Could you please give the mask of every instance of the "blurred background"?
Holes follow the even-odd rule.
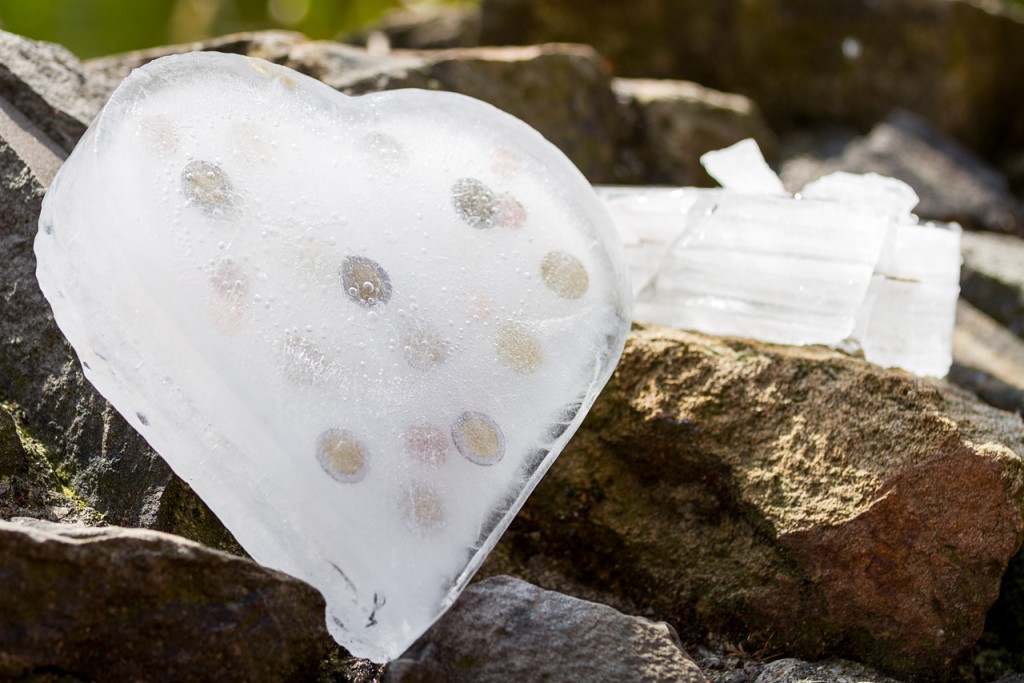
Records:
[[[0,0],[0,29],[64,45],[81,58],[88,58],[152,46],[195,41],[238,31],[278,28],[296,30],[314,38],[330,38],[355,32],[378,19],[388,9],[403,6],[399,0]],[[428,4],[473,4],[471,0],[434,0]]]

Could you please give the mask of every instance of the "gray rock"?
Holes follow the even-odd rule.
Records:
[[[1018,336],[1024,336],[1024,240],[1013,236],[978,233],[964,233],[962,241],[963,264],[961,274],[961,295],[979,309],[1005,325]]]
[[[898,106],[926,114],[941,131],[984,151],[1003,152],[1024,146],[1024,120],[1015,114],[1024,108],[1024,91],[1015,85],[1024,82],[1024,23],[1020,6],[1010,2],[873,0],[763,0],[755,3],[742,0],[657,0],[595,3],[591,0],[483,0],[481,43],[499,45],[553,42],[589,43],[614,64],[618,76],[687,79],[724,91],[746,94],[759,104],[775,130],[781,132],[813,122],[841,122],[867,129]]]
[[[702,683],[705,679],[691,659],[684,653],[674,630],[666,624],[624,615],[609,607],[542,589],[511,577],[500,576],[469,586],[449,612],[400,658],[387,666],[383,680],[387,683],[408,683],[433,681],[487,683],[514,683],[549,680],[619,683],[626,681],[678,681],[684,683]]]
[[[787,658],[768,663],[754,683],[837,683],[897,683],[897,681],[862,665],[842,660],[831,660],[813,663]]]
[[[159,493],[171,477],[170,470],[84,379],[77,359],[53,321],[51,310],[36,282],[33,246],[44,189],[62,160],[45,134],[8,107],[9,115],[0,116],[0,204],[6,208],[0,215],[0,252],[6,256],[0,263],[0,276],[6,284],[0,297],[0,399],[17,405],[26,415],[25,426],[60,462],[60,468],[79,495],[120,523],[144,524],[154,519],[159,507]]]
[[[28,468],[27,456],[21,443],[13,416],[4,407],[0,405],[0,478],[13,476],[25,473]]]
[[[634,182],[655,184],[717,186],[700,164],[700,156],[709,151],[724,148],[746,138],[754,138],[770,161],[777,156],[777,142],[755,103],[745,96],[719,92],[688,81],[636,79],[615,79],[612,88],[622,103],[631,109],[638,125],[636,140],[630,148],[621,153],[637,155],[632,162],[638,170]]]
[[[965,301],[960,299],[957,308],[956,324],[953,340],[953,364],[949,376],[950,382],[970,391],[989,404],[1002,409],[1020,413],[1024,410],[1024,342],[993,319]]]
[[[81,121],[53,111],[54,122],[44,128],[32,122],[30,116],[43,117],[42,106],[27,96],[17,100],[29,109],[27,114],[6,99],[0,98],[0,204],[4,209],[0,214],[0,276],[6,284],[0,294],[0,401],[15,405],[23,418],[22,425],[48,455],[38,455],[31,477],[0,484],[20,504],[3,506],[10,511],[18,511],[24,503],[29,505],[27,512],[51,519],[81,518],[82,508],[94,507],[110,521],[130,525],[154,525],[177,518],[169,511],[161,511],[161,495],[173,476],[169,468],[92,387],[84,377],[77,358],[54,323],[50,308],[36,284],[33,246],[43,193],[65,157],[64,149],[46,134],[46,129],[62,132],[66,141],[85,128]],[[0,34],[0,43],[15,41],[24,64],[43,62],[55,51],[60,60],[39,71],[46,74],[68,67],[69,72],[49,86],[59,91],[58,84],[77,83],[81,73],[71,57],[55,47]],[[208,529],[207,540],[219,538],[223,547],[230,547],[231,538],[208,509],[197,503],[189,507],[202,511],[193,523]]]
[[[835,170],[858,173],[873,172],[901,179],[913,187],[922,201],[914,211],[923,218],[944,221],[957,221],[967,229],[1024,233],[1024,209],[1010,191],[1006,180],[996,169],[953,141],[941,135],[922,118],[904,111],[896,111],[868,134],[847,144],[839,155],[828,157],[801,156],[787,160],[782,166],[782,178],[788,190],[796,192],[807,183]]]
[[[64,48],[54,44],[34,41],[0,30],[0,97],[8,102],[66,152],[70,152],[104,102],[104,93],[90,82],[85,69],[76,57]]]
[[[28,437],[23,441],[17,425],[18,419],[4,407],[0,405],[0,519],[9,519],[13,517],[29,517],[71,523],[102,524],[102,515],[74,496],[74,492],[64,486],[46,458],[46,453],[42,445]]]
[[[0,676],[23,676],[36,672],[64,672],[92,680],[115,681],[255,681],[293,681],[311,679],[330,645],[324,623],[324,600],[314,588],[288,576],[174,536],[151,531],[116,528],[94,528],[24,520],[20,523],[0,522],[0,575],[3,585],[18,589],[0,591]]]

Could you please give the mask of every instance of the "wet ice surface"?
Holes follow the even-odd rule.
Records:
[[[349,99],[293,71],[244,57],[206,53],[160,59],[126,79],[66,163],[46,196],[36,246],[40,284],[92,382],[197,491],[256,560],[307,580],[325,593],[331,634],[355,654],[381,661],[399,655],[449,606],[577,427],[614,368],[629,328],[631,296],[616,230],[585,180],[557,150],[526,125],[478,101],[446,93],[407,90]]]
[[[863,352],[869,362],[938,377],[947,375],[952,359],[952,339],[961,260],[959,225],[920,224],[911,212],[919,200],[913,190],[901,181],[876,175],[833,174],[807,185],[796,198],[786,195],[751,140],[702,158],[723,189],[606,187],[598,189],[623,236],[635,294],[636,319],[725,335],[743,336],[784,344],[825,344]]]

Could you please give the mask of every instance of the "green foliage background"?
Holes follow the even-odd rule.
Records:
[[[355,30],[375,20],[387,9],[401,4],[401,0],[0,0],[0,28],[32,38],[60,43],[81,57],[86,58],[157,45],[192,41],[242,30],[281,28],[296,30],[315,38],[329,38]]]

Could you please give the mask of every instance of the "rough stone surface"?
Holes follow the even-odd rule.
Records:
[[[0,30],[0,97],[11,104],[66,152],[70,152],[106,99],[102,90],[93,85],[79,60],[63,47],[49,43],[38,42]]]
[[[831,172],[844,171],[859,173],[874,172],[901,179],[912,186],[922,200],[914,212],[924,218],[943,221],[957,221],[966,228],[1011,233],[1024,233],[1024,209],[1010,191],[1006,179],[994,168],[953,141],[939,134],[922,118],[904,111],[896,111],[868,134],[847,144],[839,155],[822,158],[801,156],[787,160],[782,166],[782,178],[788,190],[796,192],[807,183]]]
[[[24,450],[17,432],[16,424],[13,417],[6,408],[0,405],[0,478],[9,477],[25,473],[28,469],[28,457]]]
[[[108,522],[131,525],[154,526],[170,532],[182,531],[227,550],[237,550],[237,544],[208,508],[175,479],[169,468],[97,393],[82,375],[79,362],[53,321],[50,308],[37,286],[33,248],[43,191],[99,107],[120,80],[120,75],[83,65],[62,48],[0,32],[0,204],[4,209],[0,214],[0,276],[6,284],[0,295],[0,401],[14,407],[22,430],[33,438],[29,472],[0,481],[0,511],[4,516],[27,515],[51,520],[97,522],[103,515]],[[263,34],[245,43],[246,51],[272,53],[298,34]],[[175,509],[164,508],[163,492],[170,482],[179,484],[170,500]],[[229,36],[216,44],[226,50],[239,40]]]
[[[983,645],[991,649],[987,652],[981,649],[975,656],[975,668],[981,675],[975,678],[982,680],[998,680],[1002,683],[1017,681],[1024,683],[1024,676],[1020,673],[1024,668],[1024,551],[1020,551],[1011,561],[1002,581],[999,599],[990,611],[986,621],[986,632],[983,637]],[[1016,676],[1004,677],[1015,672]]]
[[[502,45],[558,41],[590,43],[613,63],[618,76],[689,79],[720,90],[745,94],[758,102],[777,132],[815,121],[844,122],[867,128],[899,106],[930,117],[940,130],[985,151],[1024,146],[1024,121],[1017,114],[1024,106],[1024,91],[1016,85],[1024,81],[1024,27],[1019,6],[1002,1],[860,0],[766,0],[758,3],[741,0],[659,0],[595,3],[590,0],[483,0],[481,42]]]
[[[30,437],[18,424],[23,418],[23,412],[13,416],[5,407],[0,407],[0,458],[3,462],[0,473],[0,519],[10,519],[14,517],[28,517],[57,522],[93,524],[102,524],[102,515],[92,508],[61,481],[48,460],[46,448]]]
[[[552,45],[509,48],[474,48],[428,51],[397,51],[378,56],[361,49],[331,41],[308,41],[291,33],[269,32],[237,35],[199,44],[166,47],[104,58],[89,63],[89,67],[105,75],[108,82],[157,57],[197,48],[241,53],[268,59],[319,79],[334,88],[351,95],[409,87],[454,91],[483,100],[529,123],[563,151],[592,182],[610,182],[615,179],[615,150],[624,116],[611,90],[611,78],[603,61],[593,49],[579,45]]]
[[[893,679],[856,663],[840,660],[833,660],[812,663],[788,658],[770,662],[756,679],[755,683],[833,683],[898,683]]]
[[[0,522],[0,584],[17,590],[0,590],[0,676],[16,677],[39,673],[64,673],[96,681],[172,681],[191,680],[244,681],[290,681],[311,679],[330,643],[324,624],[324,601],[314,588],[285,575],[176,537],[152,531],[60,525],[31,520],[21,524]]]
[[[646,183],[713,187],[717,185],[705,172],[699,160],[704,153],[726,147],[746,138],[755,138],[767,159],[772,160],[777,156],[777,141],[762,117],[756,104],[744,96],[720,92],[686,81],[638,79],[616,79],[613,83],[613,91],[629,109],[637,122],[636,141],[622,154],[635,155],[631,162],[637,169],[634,174]]]
[[[989,404],[1008,411],[1020,413],[1024,410],[1024,342],[993,319],[965,301],[960,299],[957,308],[957,317],[953,340],[953,363],[949,377],[951,382],[972,392]]]
[[[704,683],[704,676],[682,649],[673,627],[638,617],[627,616],[611,608],[542,589],[512,577],[497,576],[469,587],[449,612],[400,658],[387,666],[384,678],[385,683],[443,681],[451,683],[517,683],[521,681],[578,681],[617,683],[624,681],[678,681],[682,683]]]
[[[811,660],[830,655],[854,658],[897,675],[925,677],[943,674],[980,635],[986,612],[997,597],[1000,578],[1022,539],[1021,454],[1024,432],[1020,417],[985,406],[959,392],[824,349],[780,347],[639,325],[631,336],[616,373],[578,433],[534,493],[482,571],[486,574],[513,573],[550,588],[570,592],[581,583],[631,600],[644,615],[673,622],[686,640],[702,638],[690,625]]]
[[[1024,336],[1024,240],[1009,235],[979,234],[964,233],[962,241],[963,264],[961,274],[961,295],[986,313],[1007,326],[1013,332],[1019,336]]]
[[[15,109],[0,116],[0,211],[0,277],[5,284],[0,294],[0,401],[13,404],[25,414],[24,426],[49,452],[57,475],[83,499],[109,515],[110,521],[130,525],[152,523],[159,509],[159,494],[172,476],[168,467],[94,390],[81,373],[79,362],[53,321],[51,311],[36,283],[33,245],[43,193],[61,160],[52,142]]]

